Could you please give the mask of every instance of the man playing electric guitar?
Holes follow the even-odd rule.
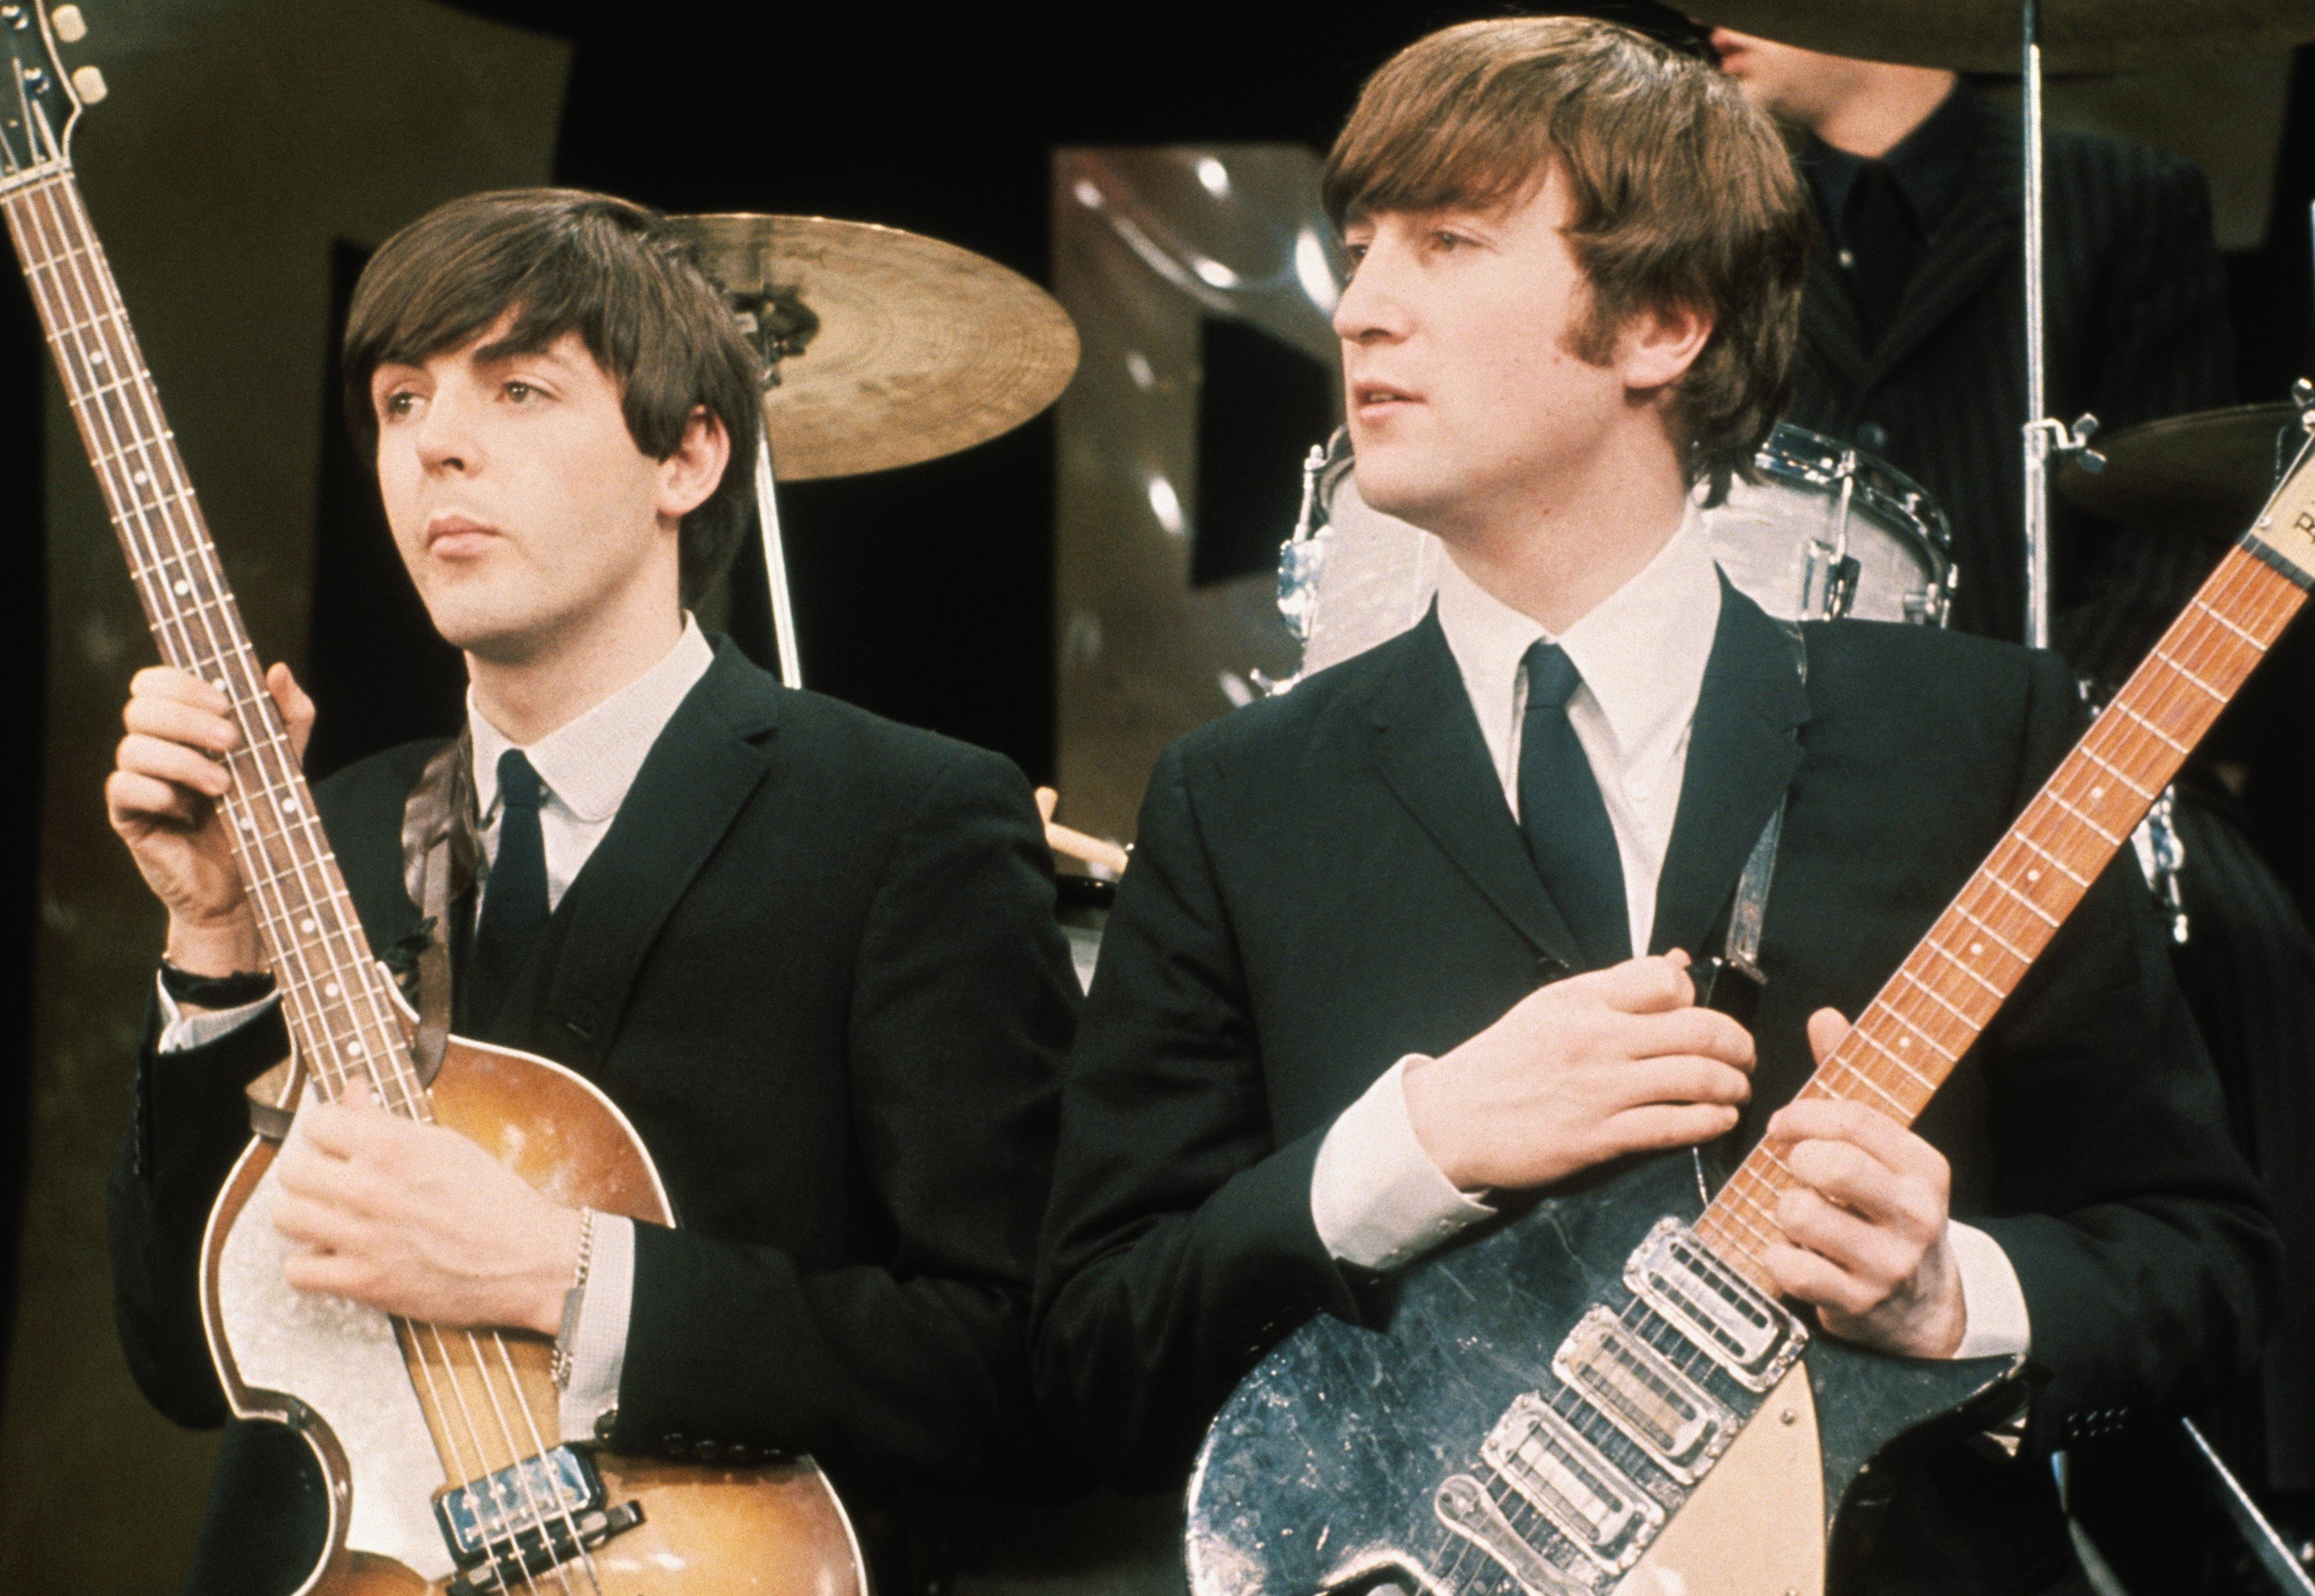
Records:
[[[1707,67],[1606,23],[1557,18],[1468,23],[1419,41],[1371,79],[1328,162],[1326,194],[1355,262],[1336,313],[1362,497],[1440,536],[1450,555],[1435,612],[1409,634],[1181,740],[1157,767],[1071,1068],[1038,1288],[1038,1376],[1080,1445],[1123,1479],[1175,1479],[1231,1386],[1285,1333],[1316,1312],[1381,1324],[1390,1272],[1530,1192],[1584,1190],[1632,1154],[1773,1142],[1801,1183],[1778,1207],[1765,1265],[1831,1336],[1912,1358],[2025,1353],[2038,1373],[2027,1446],[2222,1379],[2256,1348],[2272,1276],[2272,1230],[2221,1124],[2211,1074],[2127,864],[2104,878],[1914,1130],[1854,1102],[1787,1102],[2074,739],[2082,710],[2057,658],[1929,630],[1845,623],[1806,627],[1805,675],[1787,636],[1716,573],[1690,492],[1745,465],[1785,400],[1808,225],[1801,185],[1767,120]],[[2064,1575],[2045,1473],[1954,1449],[1926,1462],[1882,1521],[1870,1566],[1878,1589],[2041,1590]],[[1753,1031],[1694,1003],[1686,955],[1718,951],[1741,870],[1778,803],[1786,813],[1761,959],[1768,978]]]
[[[649,211],[601,195],[528,190],[455,201],[390,239],[362,277],[346,336],[349,411],[374,458],[395,544],[437,627],[469,666],[468,741],[452,761],[419,744],[363,760],[317,788],[319,809],[374,947],[426,940],[404,873],[404,804],[423,776],[466,791],[482,866],[447,916],[459,1033],[554,1058],[599,1083],[641,1130],[687,1228],[673,1230],[559,1206],[457,1134],[359,1104],[311,1107],[277,1164],[290,1284],[441,1325],[517,1327],[560,1338],[565,1438],[709,1464],[810,1450],[858,1508],[901,1502],[927,1485],[987,1485],[1034,1459],[1024,1329],[1035,1221],[1050,1165],[1055,1070],[1073,1018],[1074,977],[1053,920],[1049,858],[1026,783],[1004,759],[777,685],[686,614],[746,533],[758,360],[714,288]],[[180,1423],[214,1426],[226,1415],[194,1304],[202,1221],[249,1130],[243,1087],[288,1049],[252,916],[217,816],[233,728],[220,695],[194,677],[156,667],[136,678],[108,801],[112,820],[170,917],[159,1005],[111,1195],[119,1320],[131,1366],[150,1399]],[[281,1425],[230,1423],[189,1590],[286,1590],[313,1562],[323,1518],[304,1444]],[[315,710],[279,665],[268,684],[300,741]],[[880,1576],[909,1583],[927,1574],[885,1560]]]

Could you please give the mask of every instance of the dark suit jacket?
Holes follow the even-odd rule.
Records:
[[[547,1055],[585,1074],[620,1104],[653,1154],[683,1228],[638,1227],[631,1326],[618,1397],[617,1450],[681,1456],[808,1449],[853,1500],[874,1503],[931,1482],[986,1487],[1034,1458],[1024,1324],[1036,1229],[1049,1176],[1057,1068],[1071,1029],[1078,987],[1053,916],[1050,856],[1023,776],[1004,758],[776,684],[726,644],[653,747],[612,827],[554,910],[542,946],[483,1039]],[[141,1059],[134,1120],[111,1184],[118,1322],[132,1369],[149,1398],[181,1423],[217,1425],[223,1403],[194,1316],[194,1264],[201,1224],[226,1169],[248,1136],[241,1086],[286,1051],[278,1018],[187,1054]],[[275,1426],[231,1425],[192,1588],[259,1591],[296,1561],[301,1447]],[[372,945],[388,950],[416,927],[398,852],[403,802],[433,746],[410,745],[359,763],[320,785],[315,797]]]
[[[1436,616],[1406,634],[1176,741],[1157,766],[1064,1091],[1060,1151],[1039,1270],[1037,1351],[1040,1387],[1080,1447],[1123,1479],[1178,1478],[1222,1397],[1273,1343],[1314,1312],[1360,1319],[1360,1281],[1325,1252],[1310,1215],[1312,1162],[1331,1122],[1399,1056],[1443,1053],[1490,1024],[1538,984],[1539,961],[1579,962],[1506,805]],[[1660,891],[1653,948],[1714,951],[1745,856],[1779,794],[1791,794],[1766,927],[1755,1096],[1734,1140],[1743,1148],[1810,1071],[1803,1020],[1827,1004],[1854,1016],[1897,966],[2069,746],[2082,717],[2056,657],[1931,631],[1851,621],[1808,626],[1805,687],[1783,637],[1750,601],[1725,589]],[[2273,1236],[2257,1189],[2227,1139],[2212,1077],[2129,863],[2108,871],[1918,1125],[1954,1163],[1954,1212],[1992,1234],[2017,1267],[2048,1383],[2036,1406],[2044,1438],[2097,1411],[2165,1396],[2224,1375],[2255,1346],[2271,1286]]]
[[[1790,421],[1872,449],[1923,483],[1951,519],[1961,579],[1951,619],[1957,629],[2018,642],[2024,634],[2022,426],[2026,420],[2021,137],[2013,117],[1982,106],[1969,172],[1925,244],[1925,253],[1878,345],[1867,350],[1844,279],[1821,240],[1809,262]],[[2067,421],[2089,410],[2107,430],[2231,402],[2232,342],[2205,182],[2192,164],[2120,141],[2053,130],[2045,137],[2047,395],[2050,414]],[[2080,671],[2115,685],[2128,674],[2185,603],[2221,551],[2186,540],[2117,529],[2056,504],[2053,519],[2053,641]]]

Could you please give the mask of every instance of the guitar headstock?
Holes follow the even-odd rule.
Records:
[[[46,0],[7,0],[0,4],[0,64],[7,76],[0,85],[0,183],[67,164],[72,129],[84,104],[102,100],[105,92],[102,76],[93,65],[68,74],[58,52],[58,43],[75,43],[88,30],[77,4],[49,5]]]

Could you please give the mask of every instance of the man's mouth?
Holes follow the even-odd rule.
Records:
[[[1362,379],[1353,384],[1351,392],[1354,407],[1364,413],[1380,413],[1393,408],[1420,403],[1419,395],[1407,389],[1386,383]]]
[[[428,521],[425,536],[428,553],[448,557],[474,554],[501,535],[495,526],[454,511],[436,514]]]

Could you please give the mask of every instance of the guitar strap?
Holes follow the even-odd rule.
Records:
[[[1758,963],[1766,908],[1774,873],[1786,804],[1782,797],[1763,827],[1739,877],[1721,955],[1690,967],[1699,1004],[1729,1015],[1751,1028],[1767,978]],[[1705,1148],[1692,1149],[1699,1198],[1708,1204],[1712,1190],[1727,1173],[1718,1143],[1713,1144],[1713,1171],[1707,1171]],[[1777,625],[1787,642],[1798,678],[1806,686],[1807,659],[1804,635],[1796,623],[1780,621]]]
[[[421,1079],[430,1084],[441,1065],[451,1025],[453,986],[449,946],[452,906],[475,882],[481,856],[476,823],[470,732],[464,731],[430,760],[405,801],[401,838],[405,890],[421,914],[416,966],[419,1024],[410,1050]]]

